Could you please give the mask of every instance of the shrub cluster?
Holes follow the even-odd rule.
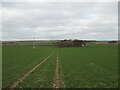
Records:
[[[56,44],[57,47],[79,47],[87,45],[86,44],[86,42],[82,40],[60,40],[62,41],[58,41]]]
[[[109,41],[109,43],[117,43],[117,41]]]

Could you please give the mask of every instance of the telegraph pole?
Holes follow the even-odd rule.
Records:
[[[35,46],[34,40],[35,42],[35,38],[33,36],[33,48],[37,48]]]

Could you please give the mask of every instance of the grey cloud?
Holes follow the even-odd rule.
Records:
[[[117,8],[117,3],[113,2],[103,2],[105,3],[89,2],[91,3],[86,2],[82,3],[83,2],[75,3],[77,2],[71,3],[64,3],[66,2],[58,3],[53,3],[55,2],[49,3],[28,3],[24,2],[20,3],[10,3],[4,2],[3,5],[3,40],[20,40],[29,39],[33,37],[36,37],[36,39],[66,39],[64,38],[71,39],[76,39],[74,38],[81,39],[102,39],[100,40],[109,39],[117,39],[117,27],[118,25],[117,20],[118,18],[117,13],[118,15]]]

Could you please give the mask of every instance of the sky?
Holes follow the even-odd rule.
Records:
[[[91,40],[117,40],[118,38],[118,3],[116,2],[3,2],[2,5],[2,11],[0,9],[0,13],[2,12],[2,23],[2,30],[0,34],[2,33],[2,39],[3,41],[16,40],[32,40],[34,36],[35,40],[49,40],[68,39],[72,39]]]

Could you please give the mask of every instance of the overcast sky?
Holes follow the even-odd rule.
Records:
[[[3,14],[2,19],[2,40],[31,40],[34,36],[36,40],[45,40],[70,39],[78,39],[97,40],[114,40],[118,39],[118,3],[116,2],[55,2],[15,2],[3,2],[2,5]]]

